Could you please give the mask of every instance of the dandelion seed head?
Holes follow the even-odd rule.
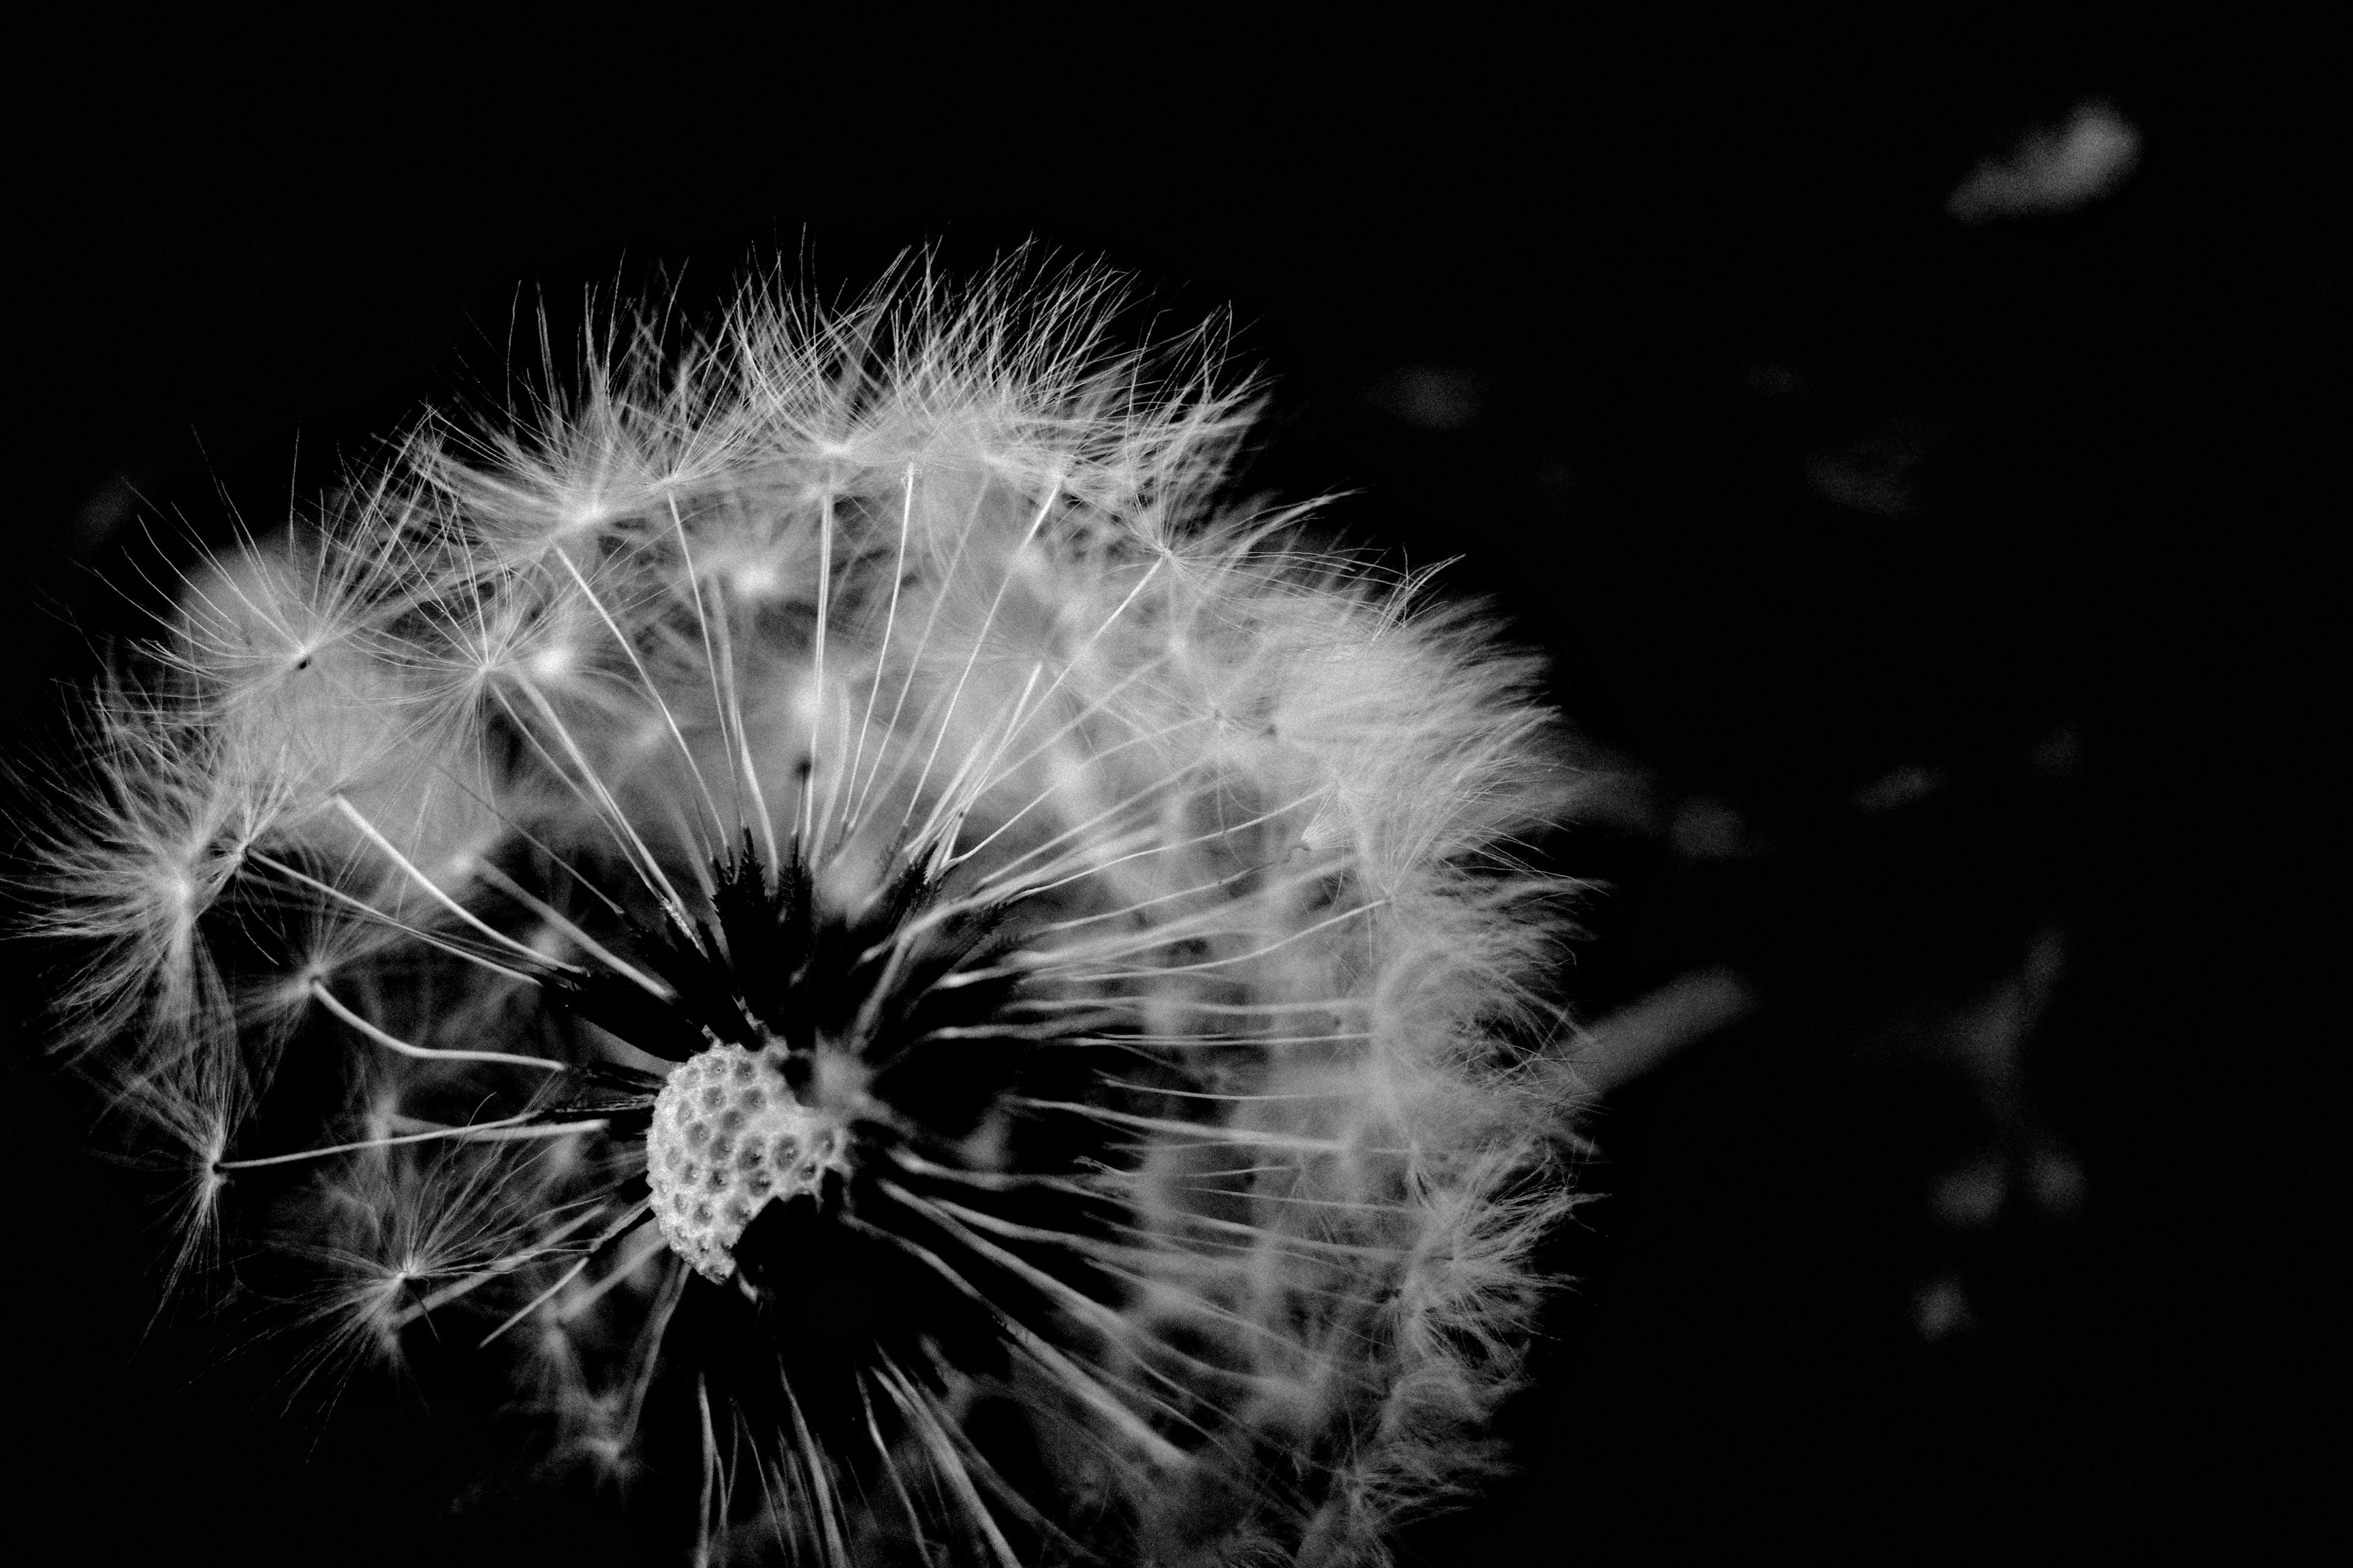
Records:
[[[753,1540],[810,1562],[1228,1561],[1256,1552],[1376,1559],[1386,1526],[1474,1465],[1536,1290],[1529,1248],[1567,1200],[1549,1157],[1562,1108],[1525,1068],[1545,1026],[1559,888],[1516,858],[1564,798],[1535,667],[1408,576],[1309,549],[1289,514],[1235,511],[1222,487],[1250,404],[1213,372],[1214,333],[1147,354],[1113,349],[1104,279],[1021,279],[1018,268],[961,289],[911,269],[862,305],[826,311],[764,281],[682,353],[617,327],[517,430],[423,425],[392,464],[288,532],[199,565],[144,668],[90,705],[84,755],[42,840],[40,932],[89,953],[68,974],[61,1034],[100,1060],[187,1167],[188,1268],[240,1223],[299,1269],[321,1378],[424,1344],[470,1345],[562,1459],[644,1479],[694,1477],[680,1522],[712,1553]]]

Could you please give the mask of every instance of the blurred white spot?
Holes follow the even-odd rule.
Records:
[[[1994,1222],[2008,1194],[2008,1178],[2000,1163],[1990,1159],[1947,1172],[1937,1178],[1931,1192],[1931,1206],[1939,1219],[1957,1228],[1979,1228]]]
[[[1370,402],[1408,423],[1433,431],[1460,431],[1476,425],[1485,413],[1486,390],[1482,378],[1476,372],[1458,367],[1415,365],[1399,368],[1377,381],[1366,393]]]
[[[68,548],[77,552],[94,552],[113,538],[133,517],[140,501],[136,480],[124,473],[111,474],[84,499],[68,537]]]
[[[1915,1328],[1922,1339],[1931,1343],[1945,1340],[1971,1327],[1974,1320],[1964,1290],[1957,1279],[1946,1276],[1927,1283],[1915,1295],[1914,1304]]]
[[[557,505],[557,531],[568,533],[590,531],[600,527],[617,514],[604,496],[592,493],[567,497]]]
[[[1547,495],[1557,498],[1574,497],[1584,489],[1579,469],[1554,456],[1538,458],[1528,470],[1528,476],[1538,488]]]
[[[1744,818],[1730,805],[1712,796],[1694,795],[1687,797],[1676,813],[1668,831],[1673,848],[1689,858],[1704,860],[1739,858],[1757,852]]]
[[[2047,1146],[2036,1152],[2028,1172],[2031,1189],[2038,1205],[2053,1215],[2071,1215],[2083,1205],[2086,1183],[2082,1167],[2065,1152]]]
[[[1575,1060],[1578,1074],[1592,1091],[1603,1094],[1647,1072],[1683,1048],[1736,1022],[1757,1005],[1755,993],[1738,975],[1725,969],[1688,973],[1602,1019],[1586,1034]]]
[[[2063,723],[2037,741],[2026,754],[2026,765],[2035,773],[2052,779],[2061,779],[2073,775],[2081,765],[2083,741],[2080,731],[2071,723]]]
[[[1920,510],[1924,479],[1945,434],[1933,420],[1900,416],[1877,418],[1854,428],[1807,459],[1805,473],[1816,494],[1838,505],[1880,518],[1904,520]]]
[[[1586,771],[1577,780],[1569,818],[1580,826],[1609,826],[1655,837],[1668,830],[1678,795],[1671,784],[1637,767],[1631,761],[1581,742],[1578,762]]]
[[[2045,1013],[2064,964],[2064,937],[2054,928],[2043,928],[2032,941],[2017,974],[1998,984],[1978,1006],[1961,1016],[1957,1044],[1963,1058],[1987,1084],[2010,1084],[2014,1081],[2020,1047]]]
[[[1911,805],[1941,789],[1947,782],[1947,773],[1933,766],[1917,763],[1902,764],[1854,793],[1852,798],[1853,805],[1864,812],[1883,813]]]
[[[2004,157],[1983,160],[1947,199],[1947,213],[1960,222],[1973,223],[2068,211],[2109,195],[2121,186],[2138,163],[2141,142],[2139,131],[2114,109],[2101,103],[2080,104],[2059,131],[2040,130],[2028,135]]]
[[[532,678],[541,682],[552,684],[561,682],[572,673],[575,664],[575,650],[569,644],[559,641],[548,643],[527,657],[523,664]]]
[[[776,597],[783,585],[782,574],[773,562],[754,558],[733,566],[727,573],[729,585],[739,599],[759,602]]]
[[[1746,365],[1742,376],[1750,390],[1763,396],[1776,400],[1785,400],[1798,396],[1808,389],[1806,379],[1800,371],[1785,364],[1761,363]]]
[[[410,1120],[400,1112],[396,1093],[386,1089],[378,1092],[368,1106],[363,1120],[364,1136],[371,1140],[379,1140],[395,1136],[407,1130]]]
[[[789,700],[789,710],[797,726],[805,731],[813,732],[824,711],[824,689],[817,678],[816,667],[813,663],[801,679],[795,685]]]
[[[2028,1024],[2039,1022],[2067,967],[2068,945],[2064,931],[2053,925],[2039,928],[2031,942],[2020,974],[2029,1005]]]

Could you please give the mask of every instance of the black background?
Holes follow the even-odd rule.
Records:
[[[1356,68],[1211,44],[1183,84],[1088,66],[1012,73],[948,102],[902,79],[888,45],[806,82],[818,45],[747,86],[609,51],[595,69],[528,58],[380,87],[332,72],[90,83],[20,142],[16,542],[22,602],[2,623],[9,710],[33,735],[96,638],[134,624],[139,595],[100,584],[158,537],[263,525],[427,401],[495,396],[544,308],[563,345],[587,294],[674,286],[691,311],[754,259],[840,290],[925,241],[967,268],[1022,241],[1133,271],[1173,324],[1231,305],[1240,357],[1272,378],[1253,478],[1283,496],[1346,489],[1329,515],[1350,537],[1450,571],[1555,658],[1561,701],[1617,777],[1558,863],[1599,883],[1569,987],[1592,1019],[1697,969],[1736,972],[1756,1008],[1594,1107],[1587,1187],[1528,1394],[1507,1414],[1522,1476],[1407,1542],[1428,1562],[1638,1558],[1702,1542],[1885,1556],[2282,1536],[2317,1517],[2337,1408],[2319,1285],[2338,1200],[2325,1073],[2345,1028],[2315,1003],[2337,946],[2323,630],[2337,610],[2321,540],[2341,529],[2343,245],[2339,123],[2294,39],[2224,61],[2112,37],[2008,33],[1852,58],[1802,46],[1688,69],[1680,46],[1499,38]],[[363,1386],[325,1426],[274,1392],[268,1347],[232,1355],[195,1325],[147,1326],[156,1188],[85,1152],[90,1105],[25,1053],[6,1078],[7,1142],[18,1528],[70,1531],[80,1561],[212,1549],[246,1560],[647,1561],[610,1501],[503,1500],[444,1516],[431,1413]],[[2119,195],[2074,214],[1965,226],[1943,205],[1974,163],[2098,100],[2140,128],[2142,163]],[[2031,1026],[1987,1032],[2004,987],[2035,984]],[[1978,1171],[1974,1219],[1936,1196]],[[12,1019],[40,1003],[16,954]]]

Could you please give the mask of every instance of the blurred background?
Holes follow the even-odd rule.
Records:
[[[2323,1501],[2338,1384],[2320,1283],[2343,1186],[2323,1123],[2345,1032],[2330,1001],[2337,813],[2322,804],[2328,616],[2322,458],[2341,445],[2345,261],[2339,105],[2287,44],[2240,85],[2167,68],[2128,40],[1992,34],[1849,69],[1801,47],[1700,78],[1675,57],[1509,39],[1294,79],[1252,53],[1104,104],[1094,81],[1047,69],[915,128],[860,78],[708,106],[586,92],[515,106],[529,75],[417,80],[389,100],[338,79],[106,89],[18,143],[19,234],[16,607],[0,621],[7,709],[26,738],[158,592],[123,569],[280,519],[428,402],[492,405],[538,360],[538,315],[566,359],[588,300],[670,289],[691,315],[756,264],[851,293],[912,246],[971,269],[1021,241],[1134,273],[1165,330],[1230,307],[1237,358],[1270,382],[1251,484],[1284,498],[1338,491],[1327,519],[1350,542],[1445,574],[1548,653],[1594,783],[1551,862],[1593,884],[1573,971],[1593,1144],[1527,1394],[1506,1413],[1521,1473],[1406,1543],[1428,1563],[1775,1542],[1886,1556],[2291,1534]],[[10,1265],[31,1464],[17,1519],[79,1519],[93,1562],[227,1542],[247,1561],[626,1559],[639,1552],[610,1499],[545,1507],[491,1487],[454,1520],[431,1502],[456,1459],[398,1390],[353,1388],[333,1424],[287,1414],[269,1353],[148,1320],[162,1188],[84,1147],[95,1108],[20,1050],[5,1083],[7,1172],[23,1205]],[[40,1001],[12,954],[10,1023]]]

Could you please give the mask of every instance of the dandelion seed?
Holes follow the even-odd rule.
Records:
[[[1512,853],[1561,803],[1534,670],[1461,613],[1421,609],[1422,586],[1292,542],[1293,518],[1228,515],[1218,487],[1249,411],[1214,384],[1204,342],[1153,358],[1106,350],[1107,283],[1087,275],[1027,287],[1014,268],[961,293],[904,275],[860,309],[829,315],[759,287],[682,363],[620,350],[535,431],[470,439],[430,428],[322,521],[201,567],[143,671],[101,696],[42,845],[43,934],[83,944],[62,1028],[200,1170],[190,1234],[250,1206],[310,1265],[322,1372],[433,1337],[471,1345],[565,1458],[614,1471],[685,1434],[701,1457],[676,1518],[702,1552],[845,1562],[1373,1560],[1389,1524],[1461,1483],[1531,1309],[1530,1245],[1567,1201],[1551,1161],[1559,1109],[1535,1086],[1558,889]],[[306,1144],[275,1095],[292,1060],[344,1096]]]

